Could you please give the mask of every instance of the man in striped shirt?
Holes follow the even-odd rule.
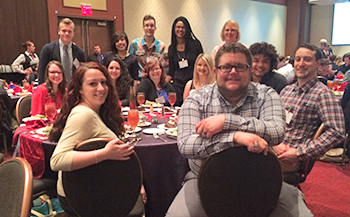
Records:
[[[214,72],[216,76],[216,83],[202,87],[186,99],[182,106],[178,123],[178,147],[182,155],[189,159],[189,165],[191,169],[186,175],[183,186],[175,198],[167,213],[166,217],[197,217],[207,217],[203,209],[198,192],[197,178],[202,162],[209,156],[234,146],[246,146],[249,152],[268,154],[268,145],[276,145],[283,141],[285,133],[285,115],[281,99],[276,91],[271,87],[250,81],[252,73],[252,56],[248,49],[240,43],[227,43],[220,48],[216,56]],[[270,216],[274,217],[287,216],[299,216],[308,217],[312,215],[303,201],[302,193],[293,186],[283,183],[278,203]]]
[[[309,158],[315,159],[321,156],[331,148],[343,143],[345,136],[345,127],[344,118],[339,99],[334,94],[328,87],[317,80],[317,68],[322,57],[322,53],[315,45],[309,44],[304,44],[295,52],[294,70],[297,82],[286,87],[280,92],[286,114],[286,135],[283,142],[277,146],[274,146],[274,150],[278,155],[278,157],[286,166],[284,171],[288,172],[297,171],[299,168],[299,162]],[[317,139],[312,140],[317,130],[322,123],[324,123],[324,131]]]

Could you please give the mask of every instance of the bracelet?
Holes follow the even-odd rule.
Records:
[[[95,159],[95,164],[99,163],[98,162],[97,155],[97,151],[96,149],[94,153]]]

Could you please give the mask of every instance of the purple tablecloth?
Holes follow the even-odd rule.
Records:
[[[142,168],[144,184],[146,190],[148,201],[145,207],[147,217],[164,217],[166,212],[177,193],[181,187],[185,174],[189,171],[188,161],[179,152],[177,146],[177,140],[166,136],[165,134],[160,136],[168,141],[166,143],[159,139],[154,139],[152,135],[147,135],[141,132],[137,134],[143,139],[135,146],[135,150],[140,160]],[[50,146],[55,146],[55,143],[47,141],[43,141],[44,150],[47,150],[51,150]],[[153,123],[151,127],[155,127],[158,125]],[[50,165],[46,165],[45,171],[49,166]],[[161,119],[161,123],[165,121]],[[49,153],[45,151],[45,155]]]

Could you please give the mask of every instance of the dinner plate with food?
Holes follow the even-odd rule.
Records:
[[[177,128],[173,128],[175,129],[169,129],[166,131],[166,135],[168,135],[170,137],[177,137]]]
[[[35,131],[35,133],[41,136],[48,136],[50,133],[52,129],[52,127],[50,126],[45,126],[47,127],[40,128]]]
[[[134,132],[130,126],[128,125],[124,125],[124,126],[126,133],[129,133],[130,134]],[[143,129],[139,127],[136,127],[135,129],[135,133],[137,133],[141,131]]]
[[[149,108],[152,104],[154,108],[160,107],[163,105],[161,104],[156,102],[148,101],[148,100],[141,106],[148,108]]]
[[[44,115],[37,115],[33,116],[22,118],[22,120],[24,123],[28,121],[35,120],[47,120],[46,116]]]

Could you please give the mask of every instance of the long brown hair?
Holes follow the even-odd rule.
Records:
[[[96,69],[102,72],[106,79],[106,83],[108,87],[108,92],[107,97],[105,101],[101,106],[99,114],[102,120],[110,130],[111,130],[117,135],[121,135],[124,131],[123,121],[120,104],[118,103],[119,99],[117,95],[116,90],[108,73],[106,68],[102,65],[98,63],[93,62],[89,62],[81,65],[75,72],[68,86],[68,90],[65,96],[62,104],[61,111],[58,115],[55,122],[52,130],[49,136],[49,140],[57,142],[61,136],[64,128],[66,124],[67,119],[72,109],[80,103],[82,98],[80,92],[85,74],[88,70],[92,69]]]
[[[53,60],[55,61],[51,61],[47,64],[45,72],[45,82],[48,93],[53,100],[56,101],[56,95],[54,91],[53,92],[53,87],[51,82],[49,79],[49,67],[54,64],[55,65],[59,68],[63,77],[63,78],[62,82],[58,85],[58,90],[62,93],[63,97],[65,95],[67,82],[66,79],[65,72],[61,63],[57,61]]]

